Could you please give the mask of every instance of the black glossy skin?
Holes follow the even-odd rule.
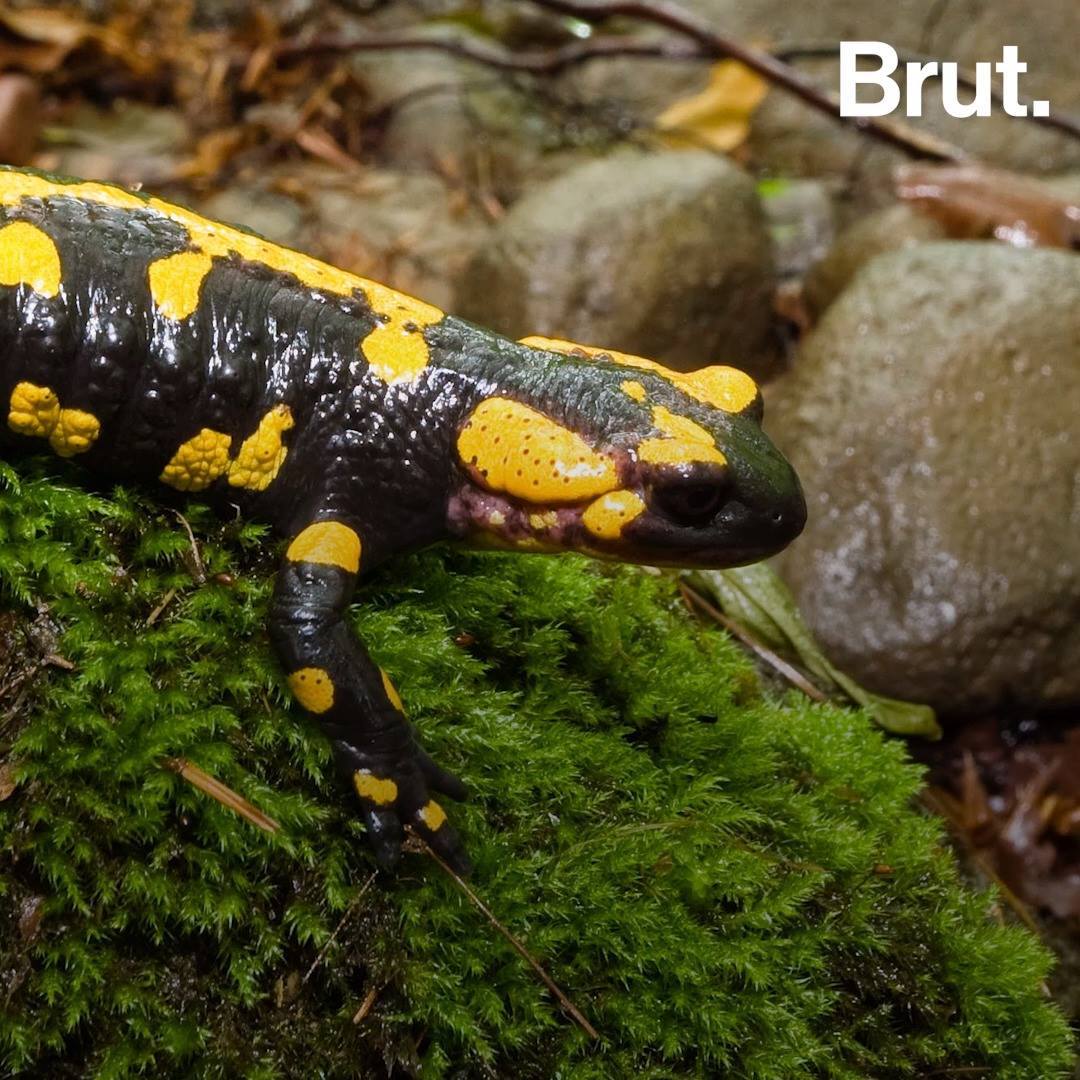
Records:
[[[289,274],[235,255],[214,260],[192,315],[176,321],[156,312],[147,279],[151,262],[190,248],[189,229],[155,209],[117,209],[58,189],[48,196],[0,204],[0,226],[15,220],[33,223],[54,240],[63,270],[59,294],[49,299],[25,284],[0,285],[0,404],[5,418],[14,386],[26,381],[53,389],[65,408],[85,410],[100,420],[100,437],[74,460],[101,477],[146,483],[167,494],[158,477],[179,446],[204,427],[244,440],[273,406],[288,405],[296,425],[284,435],[289,454],[265,492],[241,490],[220,479],[198,496],[268,523],[285,539],[314,522],[336,520],[362,539],[361,572],[392,554],[452,538],[509,546],[583,550],[600,557],[669,565],[722,566],[757,560],[783,548],[801,529],[806,510],[795,474],[760,430],[760,402],[735,415],[702,403],[658,373],[529,348],[448,316],[422,329],[430,360],[415,378],[389,385],[368,369],[362,343],[378,322],[363,288],[348,297],[311,289]],[[344,774],[364,773],[393,780],[398,796],[387,806],[362,797],[362,812],[381,862],[397,860],[405,826],[414,828],[459,871],[469,865],[452,828],[421,816],[434,791],[463,798],[461,782],[432,763],[384,688],[381,674],[342,619],[358,576],[344,567],[284,559],[270,616],[271,637],[287,672],[318,667],[333,679],[334,706],[318,715]],[[649,507],[615,540],[596,540],[581,527],[579,505],[522,506],[490,490],[456,456],[458,432],[478,403],[495,396],[527,404],[617,459],[621,485],[641,492]],[[649,409],[658,403],[706,428],[727,457],[727,466],[649,467],[636,459],[635,446],[655,433]],[[717,490],[715,513],[683,522],[668,493],[688,484]],[[0,422],[0,456],[46,449]],[[528,512],[547,508],[561,514],[559,528],[541,537],[528,536]],[[485,532],[483,522],[496,504],[511,519],[501,536]],[[633,401],[621,387],[630,378],[646,388],[648,404]]]

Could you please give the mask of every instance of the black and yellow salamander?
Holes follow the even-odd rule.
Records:
[[[521,551],[578,551],[602,558],[657,565],[719,567],[755,561],[782,549],[804,525],[805,504],[796,475],[761,430],[761,398],[753,379],[733,367],[715,366],[680,375],[645,359],[551,339],[507,340],[395,291],[172,204],[106,184],[0,168],[0,455],[50,450],[106,478],[184,491],[268,524],[287,541],[269,616],[270,635],[292,694],[331,739],[339,766],[356,791],[376,856],[386,865],[396,861],[408,825],[460,872],[469,863],[436,795],[464,797],[464,787],[420,748],[391,681],[349,632],[344,618],[358,575],[396,553],[452,538]]]

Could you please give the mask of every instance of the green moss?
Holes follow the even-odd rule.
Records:
[[[300,980],[373,868],[349,796],[331,772],[327,744],[284,699],[263,626],[273,560],[255,526],[222,525],[197,506],[189,511],[211,580],[193,584],[186,535],[174,516],[126,492],[92,496],[29,465],[18,473],[0,464],[0,606],[18,614],[0,687],[50,650],[72,661],[73,672],[45,664],[0,703],[0,737],[19,784],[0,806],[0,965],[7,1003],[0,1017],[0,1067],[41,1075],[374,1076],[422,1071],[423,1077],[915,1077],[939,1075],[1051,1078],[1069,1063],[1068,1029],[1040,992],[1049,957],[1030,935],[990,920],[991,898],[961,888],[936,825],[911,806],[921,775],[861,714],[761,695],[748,662],[724,635],[699,628],[680,607],[670,579],[576,560],[436,552],[397,561],[362,588],[354,619],[377,660],[392,672],[430,750],[471,784],[474,800],[453,810],[477,866],[473,883],[501,920],[521,936],[603,1035],[590,1045],[508,946],[427,858],[410,854],[396,879],[371,887],[309,981]],[[174,755],[195,761],[282,823],[279,835],[261,833],[160,766]],[[351,1019],[371,989],[378,995],[362,1024]],[[172,588],[178,592],[151,627],[145,622]]]

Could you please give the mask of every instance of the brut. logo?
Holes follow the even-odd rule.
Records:
[[[993,101],[993,73],[999,74],[1002,107],[1009,116],[1028,116],[1028,106],[1019,99],[1019,76],[1027,71],[1028,63],[1020,61],[1017,46],[1005,45],[1002,49],[1002,59],[996,63],[980,62],[975,65],[975,86],[965,91],[966,101],[960,101],[959,68],[956,62],[910,61],[905,64],[906,88],[905,114],[910,117],[922,116],[923,84],[939,77],[942,105],[949,115],[959,118],[991,116]],[[840,44],[840,115],[851,117],[885,116],[899,109],[902,95],[900,84],[892,77],[899,65],[898,53],[891,45],[880,41],[845,41]],[[1031,115],[1049,116],[1050,101],[1039,99],[1031,102]],[[859,85],[879,88],[880,93],[875,100],[859,100]],[[875,70],[859,70],[859,60],[865,58],[876,59],[880,64]]]

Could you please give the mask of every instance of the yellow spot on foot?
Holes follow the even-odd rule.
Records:
[[[189,251],[172,255],[155,261],[148,268],[149,287],[154,304],[161,316],[173,320],[183,320],[197,309],[203,281],[211,269],[213,261],[210,255],[202,251]]]
[[[621,390],[634,400],[640,403],[645,400],[647,393],[643,385],[637,381],[623,381],[620,386]]]
[[[725,465],[727,460],[723,453],[716,448],[714,439],[707,430],[688,418],[675,414],[660,405],[652,410],[653,424],[664,433],[664,437],[645,439],[638,447],[639,458],[644,462],[661,465],[708,464]]]
[[[12,390],[9,407],[8,425],[11,430],[23,435],[37,437],[49,437],[59,421],[60,408],[57,396],[51,389],[28,382],[20,382]]]
[[[295,698],[307,711],[318,714],[328,711],[334,704],[334,687],[328,672],[321,668],[307,667],[294,672],[287,677],[288,684]]]
[[[361,554],[361,541],[356,532],[344,524],[333,521],[321,521],[308,526],[294,538],[287,550],[286,557],[293,562],[307,562],[337,567],[352,573],[358,572]]]
[[[59,253],[54,241],[41,229],[27,222],[12,222],[0,229],[0,285],[11,286],[25,284],[35,292],[48,297],[54,297],[59,291],[61,276],[61,267]]]
[[[475,472],[485,487],[534,503],[568,502],[594,497],[612,489],[618,483],[613,459],[593,450],[579,435],[532,408],[507,398],[496,397],[480,402],[458,436],[457,449],[461,462]]]
[[[100,434],[100,421],[92,414],[78,409],[61,409],[55,426],[50,435],[50,444],[56,454],[62,457],[70,457],[89,450]]]
[[[359,796],[372,802],[379,806],[385,806],[393,804],[397,800],[398,790],[397,784],[390,778],[379,778],[366,771],[359,771],[353,774],[354,785]]]
[[[616,491],[602,496],[590,505],[583,513],[582,520],[587,530],[598,539],[613,540],[620,538],[624,526],[645,511],[645,503],[636,493],[629,491]]]
[[[422,823],[434,832],[441,828],[447,819],[447,815],[441,806],[433,800],[429,800],[427,804],[418,811],[418,816]]]
[[[390,702],[396,710],[404,712],[402,701],[395,687],[386,672],[380,669],[380,672],[385,693]]]
[[[287,455],[287,450],[282,443],[282,433],[292,428],[295,424],[289,406],[283,405],[274,406],[262,419],[256,432],[243,442],[236,457],[229,466],[228,477],[230,485],[256,491],[264,491],[277,475]]]
[[[161,481],[181,491],[202,491],[227,472],[229,465],[228,455],[232,440],[227,434],[205,428],[181,445],[166,466],[160,476]]]

